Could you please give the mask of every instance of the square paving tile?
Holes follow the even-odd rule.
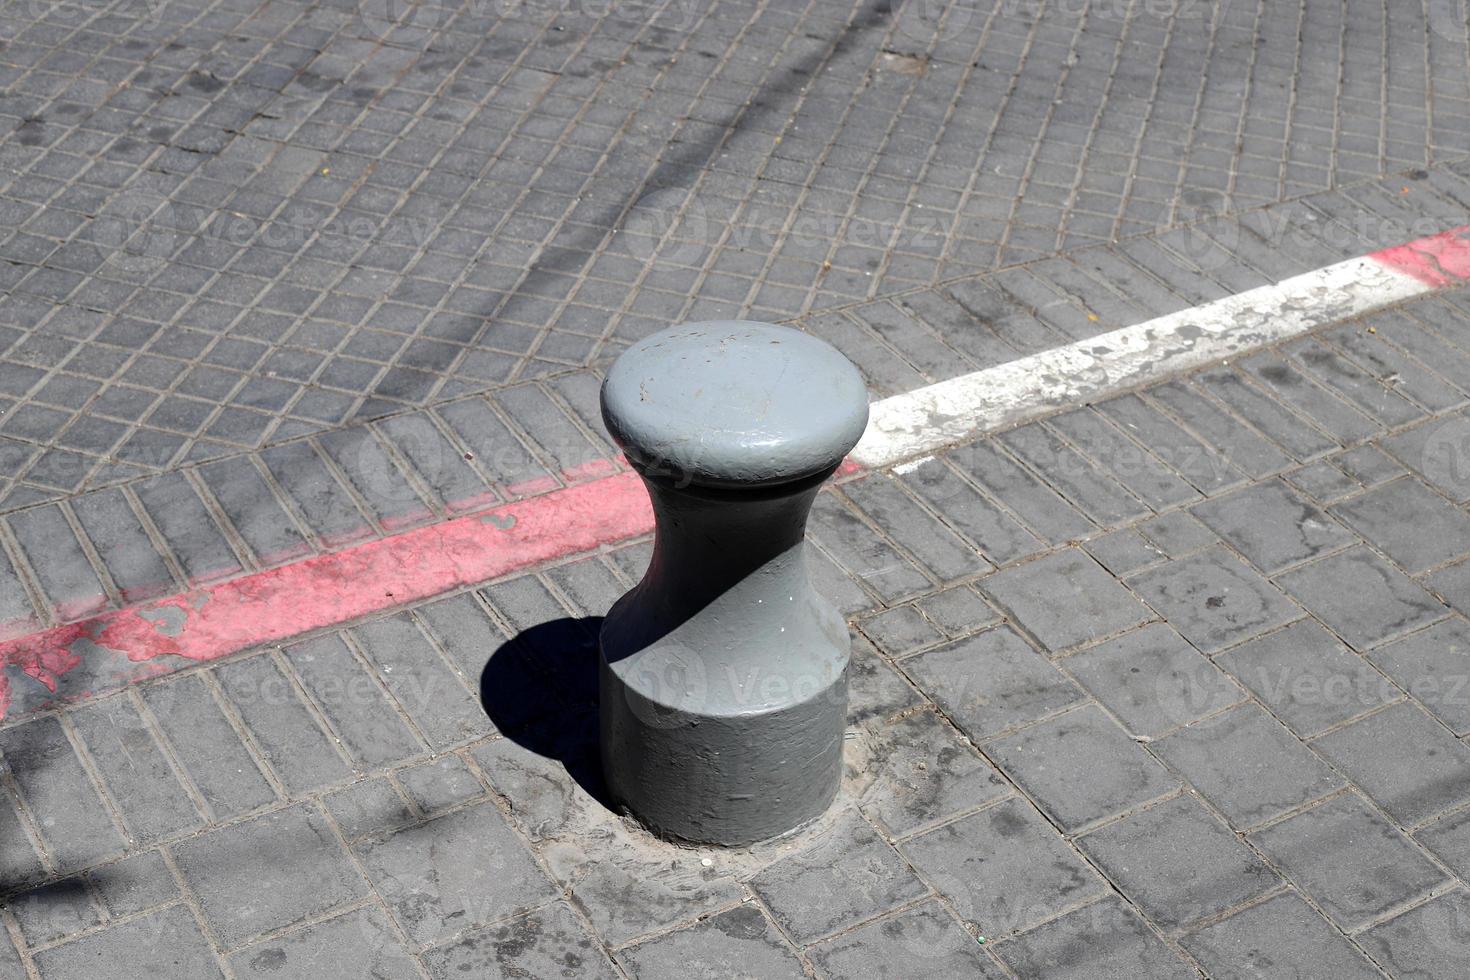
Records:
[[[1131,578],[1128,585],[1154,607],[1180,633],[1202,652],[1211,654],[1301,616],[1300,610],[1257,572],[1223,548],[1215,547],[1188,557],[1168,562]]]
[[[1143,802],[1163,795],[1178,785],[1175,779],[1096,706],[1086,706],[989,743],[986,751],[1020,785],[1065,832],[1073,832],[1090,823],[1121,812]]]
[[[1445,978],[1470,976],[1470,894],[1461,888],[1439,896],[1367,931],[1358,937],[1360,942],[1394,977],[1417,978]]]
[[[556,896],[556,892],[494,805],[487,802],[382,837],[370,838],[353,845],[375,885],[410,938],[417,942],[428,943],[470,927],[529,909]]]
[[[49,980],[96,980],[103,974],[111,980],[160,980],[177,977],[193,980],[210,980],[224,976],[213,953],[193,917],[183,905],[177,905],[34,954],[35,961],[42,975]]]
[[[1078,839],[1079,846],[1148,917],[1168,928],[1178,927],[1238,905],[1275,887],[1280,880],[1253,852],[1191,796],[1185,794],[1142,811],[1136,812]]]
[[[962,928],[940,904],[931,902],[857,928],[836,938],[810,947],[807,952],[823,976],[838,980],[907,980],[914,977],[977,977],[983,980],[1002,980],[1004,974],[981,951],[974,938]]]
[[[262,933],[290,925],[367,894],[369,889],[324,817],[313,806],[301,804],[206,833],[174,846],[174,854],[187,883],[199,899],[213,932],[228,946],[234,946]]]
[[[287,935],[253,945],[228,958],[237,980],[314,980],[333,975],[365,978],[412,977],[417,965],[397,937],[386,914],[378,908],[370,907],[310,925]]]
[[[1126,629],[1150,618],[1149,611],[1089,556],[1077,548],[1067,548],[1027,563],[1000,571],[978,582],[982,590],[1009,610],[1016,620],[1053,653]]]
[[[861,795],[863,809],[881,823],[891,835],[905,835],[938,820],[975,807],[1011,792],[1010,786],[980,754],[932,710],[920,710],[870,732],[867,757],[860,763],[862,777],[871,777]]]
[[[1349,792],[1250,835],[1249,839],[1344,930],[1351,931],[1362,928],[1391,909],[1442,886],[1446,876],[1401,833],[1359,797]]]
[[[1279,480],[1272,480],[1197,504],[1191,511],[1229,542],[1255,566],[1269,575],[1318,555],[1353,543],[1357,539],[1333,519],[1292,491]]]
[[[1123,900],[1111,895],[1098,902],[1058,918],[1031,931],[996,945],[992,951],[1022,980],[1174,980],[1198,980],[1198,972],[1161,941]]]
[[[928,893],[928,889],[897,854],[864,820],[850,811],[819,842],[764,869],[751,880],[751,885],[766,902],[776,919],[795,940],[805,944]]]
[[[1328,977],[1339,980],[1381,980],[1381,975],[1366,957],[1295,893],[1287,892],[1239,912],[1181,939],[1181,945],[1204,967],[1212,980],[1257,980],[1268,977]]]
[[[1459,736],[1470,733],[1470,625],[1459,619],[1450,619],[1376,649],[1368,655],[1369,659]]]
[[[1025,800],[1013,798],[917,837],[900,847],[911,862],[951,903],[957,914],[993,940],[1028,927],[1107,890],[1107,884]]]
[[[738,976],[799,980],[807,977],[802,964],[756,906],[742,905],[709,918],[690,928],[675,931],[619,952],[617,957],[629,974],[641,980],[723,980]]]
[[[1000,627],[941,646],[904,662],[903,667],[923,691],[929,694],[968,735],[978,739],[1039,718],[1085,700],[1085,693],[1049,660],[1008,627]]]
[[[1344,781],[1270,715],[1254,704],[1244,704],[1214,718],[1190,726],[1153,743],[1152,748],[1227,818],[1237,829],[1246,829],[1344,786]]]
[[[1417,573],[1448,561],[1470,550],[1470,517],[1414,477],[1405,477],[1334,506],[1332,511],[1409,572]]]
[[[1470,748],[1453,736],[1416,705],[1402,702],[1315,740],[1313,745],[1400,823],[1410,826],[1470,799]]]
[[[1283,574],[1276,579],[1278,584],[1353,646],[1361,651],[1419,628],[1442,616],[1446,611],[1443,605],[1411,579],[1365,547],[1358,547],[1311,563]]]
[[[491,980],[529,978],[575,977],[581,980],[613,980],[617,975],[596,939],[590,935],[564,903],[556,903],[518,917],[502,924],[472,933],[447,946],[436,948],[424,956],[432,975],[438,980],[471,978]],[[385,980],[398,974],[383,973]],[[365,978],[376,974],[354,974]]]
[[[1401,696],[1393,684],[1361,657],[1346,648],[1316,621],[1304,619],[1272,634],[1247,643],[1219,657],[1216,662],[1252,691],[1298,735],[1306,738]]]
[[[1062,666],[1075,677],[1135,735],[1155,736],[1244,699],[1246,693],[1166,624],[1153,623],[1063,659]]]

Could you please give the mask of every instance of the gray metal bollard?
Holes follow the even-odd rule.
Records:
[[[840,781],[847,698],[848,633],[842,617],[810,585],[804,551],[805,523],[817,491],[861,436],[867,421],[867,393],[857,369],[831,345],[795,330],[754,322],[720,321],[673,326],[634,345],[614,362],[601,391],[606,425],[648,487],[656,519],[654,556],[643,580],[614,604],[602,625],[600,674],[601,754],[606,784],[615,801],[660,836],[704,843],[743,844],[777,836],[819,816],[833,799]]]

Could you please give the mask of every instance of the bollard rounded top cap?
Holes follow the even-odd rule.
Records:
[[[602,412],[610,433],[635,467],[646,475],[720,488],[759,487],[790,482],[834,469],[862,435],[868,418],[867,393],[861,375],[848,359],[826,342],[791,328],[750,321],[706,321],[675,326],[649,336],[619,355],[602,386]]]

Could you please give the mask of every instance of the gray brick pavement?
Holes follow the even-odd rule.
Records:
[[[1349,976],[1460,976],[1470,878],[1465,471],[1470,352],[1464,294],[1444,294],[1143,391],[952,449],[903,475],[867,474],[822,497],[813,525],[815,574],[854,625],[849,770],[838,809],[792,839],[740,853],[667,848],[625,825],[600,804],[590,726],[589,629],[649,557],[642,541],[347,628],[40,712],[24,694],[0,736],[0,977],[92,975],[230,977],[487,975],[760,976],[1239,977],[1275,968]],[[592,477],[612,454],[596,419],[597,370],[626,343],[681,317],[747,315],[797,323],[841,346],[883,395],[1098,333],[1459,222],[1470,199],[1464,27],[1398,4],[1362,17],[1327,3],[1191,5],[1172,18],[1093,5],[959,4],[933,24],[930,9],[721,3],[563,7],[184,6],[0,8],[0,215],[0,621],[47,625]]]
[[[409,977],[570,962],[589,975],[723,975],[734,961],[840,978],[875,962],[900,975],[957,964],[985,976],[1244,976],[1268,961],[1331,963],[1346,976],[1454,970],[1470,808],[1460,578],[1470,546],[1451,532],[1419,543],[1398,521],[1460,509],[1451,440],[1463,408],[1402,422],[1360,413],[1369,441],[1318,424],[1326,405],[1342,419],[1354,392],[1326,389],[1295,403],[1249,361],[1148,388],[1131,401],[1171,423],[1122,439],[1106,406],[1083,425],[1045,421],[947,453],[902,477],[861,475],[824,497],[813,527],[818,572],[852,617],[855,638],[848,778],[837,810],[793,839],[739,853],[670,848],[641,836],[598,802],[587,639],[597,614],[638,575],[649,554],[642,540],[300,643],[232,658],[10,723],[0,731],[5,925],[18,962],[41,977],[64,976],[97,955],[169,975],[153,956],[248,976],[307,970],[324,956]],[[1251,483],[1200,480],[1188,461],[1271,458]],[[1459,347],[1438,322],[1449,297],[1409,304],[1394,320]],[[1191,492],[1140,497],[1167,475]]]

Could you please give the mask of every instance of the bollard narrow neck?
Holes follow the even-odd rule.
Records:
[[[656,527],[654,553],[645,582],[656,582],[667,604],[691,614],[719,598],[744,588],[779,589],[790,587],[803,591],[808,587],[803,552],[806,523],[815,496],[830,472],[822,472],[802,481],[746,490],[715,489],[697,486],[680,487],[664,481],[645,477],[654,511]]]

